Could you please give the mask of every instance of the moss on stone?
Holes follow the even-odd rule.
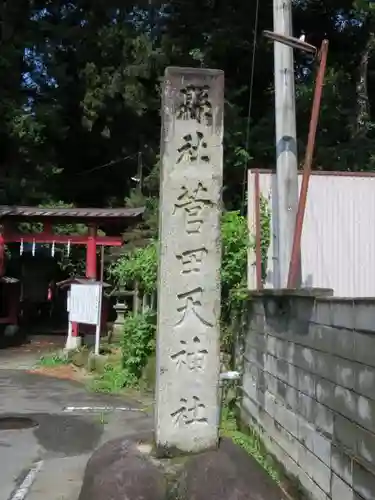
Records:
[[[70,356],[70,360],[73,364],[74,365],[81,368],[82,367],[86,367],[86,366],[88,362],[89,353],[88,349],[79,349],[81,350],[73,351]]]
[[[94,371],[100,374],[104,373],[105,372],[105,368],[108,362],[108,355],[100,355],[102,354],[96,355],[91,352],[88,357],[87,367],[88,371]]]

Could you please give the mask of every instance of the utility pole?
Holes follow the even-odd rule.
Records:
[[[275,274],[274,287],[283,288],[287,286],[289,266],[291,255],[298,202],[298,169],[296,127],[294,59],[293,48],[275,41],[274,46],[275,109],[276,125],[276,146],[277,208],[276,235],[277,249],[277,270]],[[283,35],[292,36],[292,0],[273,0],[274,32]]]

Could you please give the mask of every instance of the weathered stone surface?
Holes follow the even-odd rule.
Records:
[[[135,442],[124,439],[110,441],[96,451],[90,459],[86,467],[83,484],[78,500],[164,500],[166,496],[166,482],[163,475],[155,465],[148,459],[147,455],[140,453]]]
[[[220,500],[281,500],[285,498],[284,494],[257,462],[242,449],[228,439],[222,439],[218,450],[206,452],[191,458],[187,463],[179,479],[177,496],[178,500],[207,500],[211,499]]]
[[[87,367],[89,371],[95,371],[99,373],[104,373],[106,365],[108,364],[109,359],[109,355],[107,354],[99,354],[97,355],[92,352],[91,351],[88,357],[87,366]]]
[[[160,263],[159,267],[156,399],[156,443],[160,450],[178,450],[184,452],[196,452],[217,446],[218,438],[218,385],[220,365],[219,353],[220,283],[221,243],[220,238],[221,200],[223,169],[223,120],[224,74],[218,70],[186,68],[167,68],[163,93],[162,117],[160,213]]]

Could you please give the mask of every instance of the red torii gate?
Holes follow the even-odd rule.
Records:
[[[121,233],[128,227],[138,222],[144,212],[145,208],[118,208],[114,209],[88,208],[42,208],[19,206],[0,206],[0,276],[3,276],[5,271],[4,246],[9,243],[45,243],[86,245],[86,277],[90,279],[97,279],[97,263],[96,246],[122,246],[124,242]],[[54,233],[52,226],[66,223],[79,223],[87,225],[88,231],[86,235],[59,234]],[[15,225],[21,222],[39,222],[43,224],[43,231],[34,233],[21,233],[15,229]],[[118,236],[99,236],[97,232],[102,226],[111,232],[115,231]]]
[[[97,246],[122,246],[124,242],[121,235],[125,229],[133,225],[140,220],[144,212],[145,208],[118,208],[114,209],[86,208],[41,208],[21,206],[0,206],[0,279],[5,275],[5,245],[11,243],[45,243],[86,245],[86,278],[97,280]],[[56,234],[53,229],[54,225],[66,223],[76,223],[85,224],[88,229],[87,234],[83,235],[65,234]],[[44,229],[40,232],[30,233],[22,233],[17,230],[16,225],[21,222],[34,222],[42,223]],[[17,324],[18,308],[14,302],[16,298],[12,292],[7,318],[2,318],[1,323]],[[103,229],[105,233],[110,233],[118,235],[101,236],[97,234],[98,229]],[[78,336],[78,324],[73,324],[74,336]]]

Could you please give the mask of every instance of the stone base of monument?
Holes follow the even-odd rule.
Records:
[[[211,500],[281,500],[285,497],[283,493],[256,461],[229,439],[223,438],[217,450],[205,452],[200,454],[170,459],[156,459],[151,445],[146,442],[124,439],[118,439],[107,443],[96,451],[89,460],[85,471],[84,480],[78,500]]]

